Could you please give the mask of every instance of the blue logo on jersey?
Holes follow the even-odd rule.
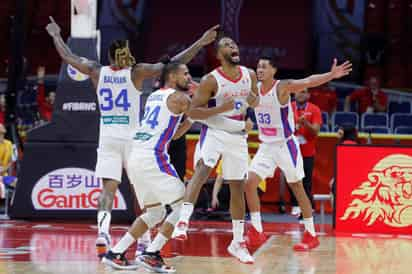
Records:
[[[111,89],[107,88],[104,88],[99,91],[99,94],[104,102],[100,104],[100,110],[103,111],[110,111],[115,107],[119,108],[123,108],[123,111],[128,111],[128,110],[131,106],[130,102],[128,100],[128,96],[127,89],[122,89],[116,98],[113,101],[113,93]]]

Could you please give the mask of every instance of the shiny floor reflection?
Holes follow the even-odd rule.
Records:
[[[190,231],[188,241],[183,243],[174,241],[170,242],[164,251],[170,257],[166,259],[178,269],[177,273],[190,274],[250,273],[255,274],[290,273],[410,273],[408,261],[412,247],[412,237],[394,238],[372,238],[334,237],[330,226],[321,227],[326,231],[321,237],[321,244],[319,248],[313,251],[305,253],[297,253],[292,251],[292,245],[300,239],[302,227],[297,224],[265,224],[265,228],[270,236],[266,242],[257,249],[252,251],[256,260],[255,265],[243,265],[227,254],[226,248],[231,239],[231,224],[220,222],[195,222]],[[89,224],[55,223],[38,223],[19,221],[1,221],[0,226],[0,273],[12,274],[17,273],[136,273],[147,273],[142,269],[135,271],[114,271],[105,267],[99,263],[95,255],[94,243],[96,234],[96,227]],[[126,230],[127,226],[116,226],[112,227],[113,238],[115,243]],[[131,247],[128,257],[133,257],[135,247]]]

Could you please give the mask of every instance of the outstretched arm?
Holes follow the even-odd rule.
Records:
[[[194,43],[188,48],[171,58],[171,61],[178,61],[185,64],[190,62],[198,53],[200,49],[214,41],[216,38],[217,34],[216,30],[220,27],[216,25],[206,31],[201,38]],[[164,66],[165,65],[159,62],[154,64],[144,63],[140,63],[135,66],[133,70],[133,80],[137,88],[141,87],[142,81],[146,78],[156,77],[159,76]]]
[[[309,88],[318,86],[328,82],[334,79],[337,79],[347,75],[352,71],[352,65],[348,60],[342,64],[338,66],[337,63],[337,59],[335,58],[330,72],[322,74],[318,74],[312,75],[306,78],[297,80],[289,79],[291,80],[284,80],[280,82],[277,89],[278,93],[278,97],[283,101],[287,100],[288,96],[292,93],[304,90],[305,88]]]
[[[51,21],[46,27],[46,29],[51,37],[52,37],[57,51],[62,59],[67,63],[71,65],[81,72],[85,74],[90,76],[92,80],[95,85],[97,84],[99,78],[100,70],[101,65],[94,61],[89,60],[85,58],[80,57],[74,54],[71,50],[65,43],[62,38],[60,32],[60,28],[57,24],[52,17],[49,17]]]

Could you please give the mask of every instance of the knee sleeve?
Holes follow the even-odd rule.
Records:
[[[172,211],[167,217],[165,221],[175,226],[178,221],[180,217],[180,213],[181,207],[183,203],[184,202],[180,201],[176,203],[175,202],[172,206],[171,204]]]
[[[166,210],[164,206],[155,206],[157,207],[153,207],[147,208],[145,213],[140,216],[140,217],[143,221],[149,228],[149,229],[152,228],[162,221],[166,215]]]

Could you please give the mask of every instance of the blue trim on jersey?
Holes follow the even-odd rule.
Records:
[[[199,141],[200,143],[200,148],[202,148],[207,132],[208,128],[208,126],[204,125],[202,125],[200,133]]]
[[[288,149],[292,159],[294,165],[296,168],[297,162],[298,152],[297,148],[296,143],[295,143],[293,138],[292,138],[287,141],[287,143]]]
[[[158,142],[155,147],[155,156],[159,167],[161,171],[175,177],[179,177],[178,176],[176,172],[172,166],[170,165],[166,149],[166,146],[169,142],[173,136],[175,129],[176,126],[179,120],[179,117],[173,116],[171,116],[167,127],[161,135]]]
[[[284,131],[285,138],[289,138],[292,134],[291,126],[290,126],[288,118],[289,112],[289,107],[287,106],[280,108],[281,115],[281,119],[283,127],[283,131]]]

